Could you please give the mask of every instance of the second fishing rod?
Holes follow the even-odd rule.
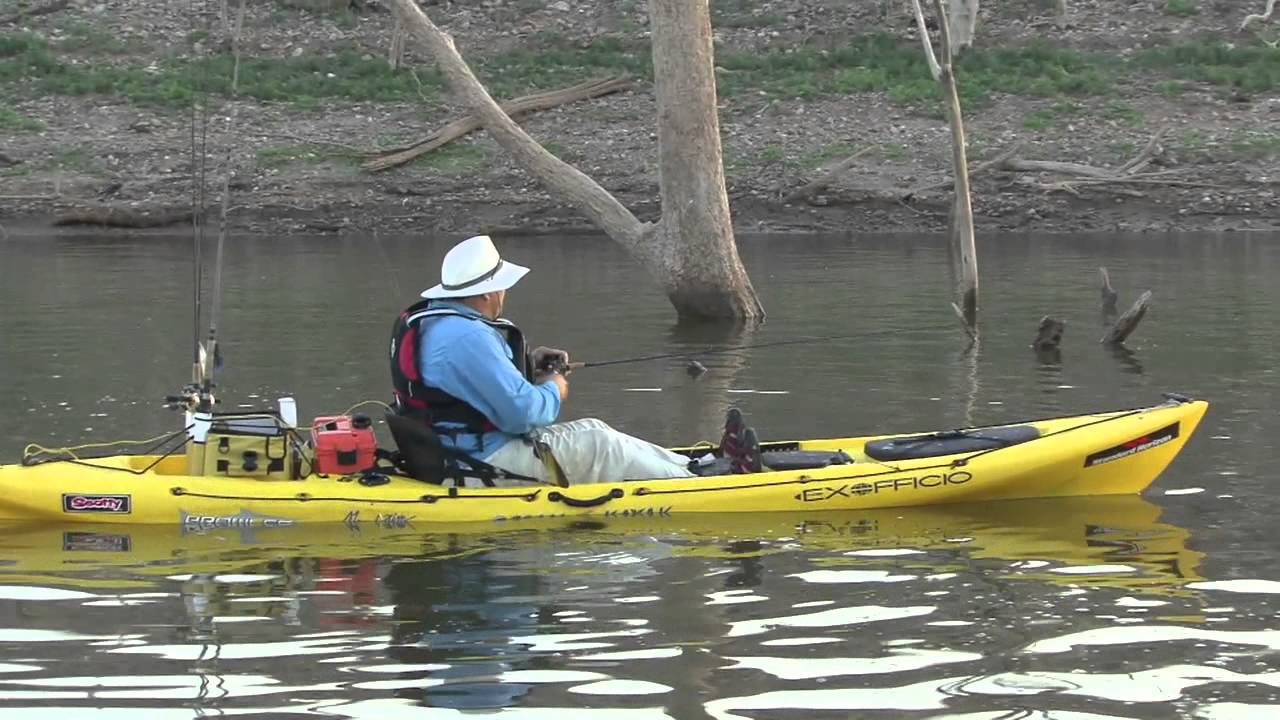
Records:
[[[737,353],[748,350],[795,345],[816,344],[840,340],[859,339],[892,336],[897,337],[925,332],[934,333],[943,332],[944,328],[918,328],[910,331],[896,329],[793,338],[781,340],[728,346],[716,346],[690,351],[670,352],[598,361],[571,362],[566,365],[557,363],[558,358],[552,358],[539,369],[545,370],[570,371],[586,368],[595,368],[644,362],[673,359],[695,359],[706,356]]]

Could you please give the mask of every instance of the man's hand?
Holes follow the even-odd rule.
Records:
[[[550,382],[555,383],[558,389],[561,401],[565,401],[569,393],[569,387],[567,379],[560,373],[553,370],[551,371],[535,371],[534,378],[534,382],[539,385]]]
[[[532,350],[531,359],[535,371],[555,370],[566,374],[569,370],[569,354],[563,350],[541,346]]]

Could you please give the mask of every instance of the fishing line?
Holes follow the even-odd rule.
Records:
[[[936,329],[921,329],[911,332],[895,329],[873,332],[864,332],[823,336],[816,336],[724,347],[715,347],[694,351],[665,353],[602,361],[592,361],[570,364],[575,368],[601,367],[667,359],[694,358],[707,355],[730,354],[751,349],[818,343],[846,339],[863,339],[890,335],[901,336],[927,332],[933,334],[943,332],[942,328]]]

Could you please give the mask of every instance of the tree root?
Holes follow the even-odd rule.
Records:
[[[529,112],[545,110],[580,100],[589,99],[621,91],[631,87],[631,80],[624,77],[608,77],[589,81],[558,90],[534,94],[518,98],[502,105],[502,109],[510,118]],[[400,166],[467,135],[483,126],[482,121],[473,114],[454,121],[438,129],[422,139],[409,145],[382,151],[380,155],[363,163],[361,167],[366,171],[377,172]]]

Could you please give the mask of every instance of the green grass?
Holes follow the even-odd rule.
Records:
[[[966,107],[978,106],[1001,94],[1048,98],[1064,102],[1115,94],[1117,84],[1131,78],[1174,98],[1194,82],[1234,88],[1250,93],[1280,89],[1280,51],[1263,45],[1231,45],[1197,41],[1142,50],[1131,58],[1058,48],[1042,41],[1018,47],[974,48],[957,61],[959,89]],[[725,97],[762,95],[771,99],[826,97],[878,92],[905,106],[939,109],[940,90],[928,71],[919,46],[881,33],[855,37],[837,49],[790,45],[750,52],[727,50],[717,53],[719,93]],[[0,83],[24,83],[32,93],[70,95],[101,94],[123,98],[140,105],[186,106],[203,93],[227,94],[233,58],[227,54],[199,60],[172,57],[159,60],[149,68],[116,61],[70,62],[65,44],[76,37],[83,52],[105,57],[116,51],[111,39],[89,27],[75,26],[61,45],[27,32],[0,34]],[[329,55],[288,58],[245,57],[241,66],[240,95],[253,99],[291,103],[302,109],[319,107],[327,100],[383,102],[433,102],[445,93],[439,74],[429,66],[417,70],[421,88],[408,70],[391,72],[379,56],[354,45]],[[476,62],[476,72],[498,98],[560,87],[608,74],[624,74],[651,80],[652,68],[648,43],[614,37],[597,38],[585,46],[573,39],[547,32],[530,39],[527,47]],[[1137,126],[1144,120],[1134,109],[1115,103],[1104,112],[1115,121]],[[1060,110],[1033,113],[1025,122],[1032,129],[1047,128],[1059,119]],[[719,12],[752,11],[746,0],[718,2]]]
[[[1103,117],[1131,127],[1142,127],[1145,123],[1145,115],[1140,111],[1134,108],[1129,104],[1118,101],[1111,101],[1106,106],[1101,113]]]
[[[45,130],[45,125],[38,120],[26,116],[7,108],[0,108],[0,130],[4,130],[16,132],[39,132]]]
[[[1267,159],[1280,156],[1280,134],[1251,131],[1240,132],[1232,138],[1230,148],[1233,155],[1238,158],[1255,160],[1260,159]]]
[[[1165,9],[1165,13],[1172,16],[1187,17],[1199,14],[1199,9],[1196,0],[1168,0]]]
[[[446,175],[460,174],[474,171],[484,166],[489,161],[489,153],[484,147],[471,143],[454,143],[422,156],[416,163]]]
[[[1024,120],[1024,127],[1031,130],[1041,131],[1060,126],[1067,119],[1080,115],[1085,108],[1077,102],[1060,101],[1047,108],[1040,109],[1029,114]]]
[[[1138,54],[1135,62],[1141,67],[1157,71],[1178,79],[1202,82],[1212,85],[1235,87],[1248,92],[1266,92],[1280,88],[1280,49],[1259,45],[1230,45],[1221,42],[1203,41],[1149,49]]]
[[[846,143],[834,143],[804,154],[800,158],[800,164],[804,167],[810,169],[816,169],[832,161],[847,158],[858,150],[856,146]]]
[[[798,98],[885,91],[895,101],[905,104],[935,103],[941,94],[929,72],[918,46],[884,35],[869,35],[853,39],[847,46],[829,51],[808,47],[752,53],[721,53],[716,63],[729,71],[721,84],[726,96],[762,90],[775,97]],[[1061,95],[1101,94],[1111,86],[1112,70],[1107,60],[1038,43],[1018,48],[974,49],[957,61],[958,88],[965,105],[985,102],[995,93],[1053,97]]]

